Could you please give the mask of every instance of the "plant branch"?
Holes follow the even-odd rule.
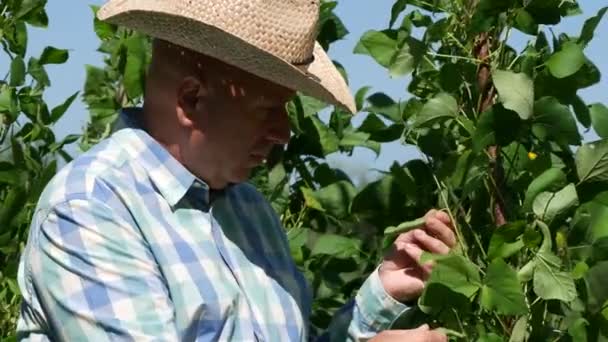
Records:
[[[480,97],[478,112],[482,113],[489,109],[494,104],[495,96],[495,89],[492,83],[491,78],[490,56],[491,44],[491,37],[489,33],[485,32],[478,35],[475,48],[475,56],[483,63],[478,67],[477,79]],[[501,159],[500,146],[495,145],[488,147],[487,151],[490,161],[490,173],[494,186],[492,194],[494,198],[493,205],[494,218],[496,226],[503,226],[506,222],[506,207],[502,189],[504,177],[504,172]]]

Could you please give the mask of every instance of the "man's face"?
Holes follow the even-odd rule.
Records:
[[[212,65],[206,63],[204,71],[193,84],[200,82],[199,86],[193,85],[191,93],[178,100],[178,111],[182,109],[192,122],[187,132],[187,146],[182,155],[191,171],[203,178],[213,188],[222,188],[229,183],[237,183],[245,181],[249,178],[251,170],[263,162],[275,144],[285,144],[289,141],[290,131],[286,108],[287,102],[294,96],[295,92],[239,70],[222,64]],[[186,89],[188,94],[188,85],[183,85]]]

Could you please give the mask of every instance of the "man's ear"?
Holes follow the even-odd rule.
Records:
[[[203,93],[203,85],[201,81],[195,77],[189,76],[183,79],[177,90],[177,115],[179,124],[184,127],[190,127],[193,125],[193,121],[197,108],[200,104],[199,102]]]

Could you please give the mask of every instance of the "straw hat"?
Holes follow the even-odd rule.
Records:
[[[222,61],[265,79],[332,104],[341,106],[352,112],[356,112],[354,100],[345,81],[323,49],[315,40],[319,12],[320,0],[111,0],[98,11],[99,19],[130,28],[151,36],[165,40]]]

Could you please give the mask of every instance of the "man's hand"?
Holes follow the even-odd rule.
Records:
[[[425,216],[426,223],[423,227],[402,234],[397,237],[390,252],[386,255],[382,264],[379,269],[379,275],[382,283],[387,293],[397,300],[405,302],[419,297],[423,290],[425,282],[429,276],[433,266],[431,262],[420,265],[420,259],[424,250],[436,254],[447,254],[456,244],[456,239],[449,216],[445,212],[430,210]]]
[[[416,329],[408,330],[387,330],[380,333],[370,340],[370,342],[401,342],[405,341],[410,342],[448,342],[447,336],[437,331],[431,330],[426,324]]]

